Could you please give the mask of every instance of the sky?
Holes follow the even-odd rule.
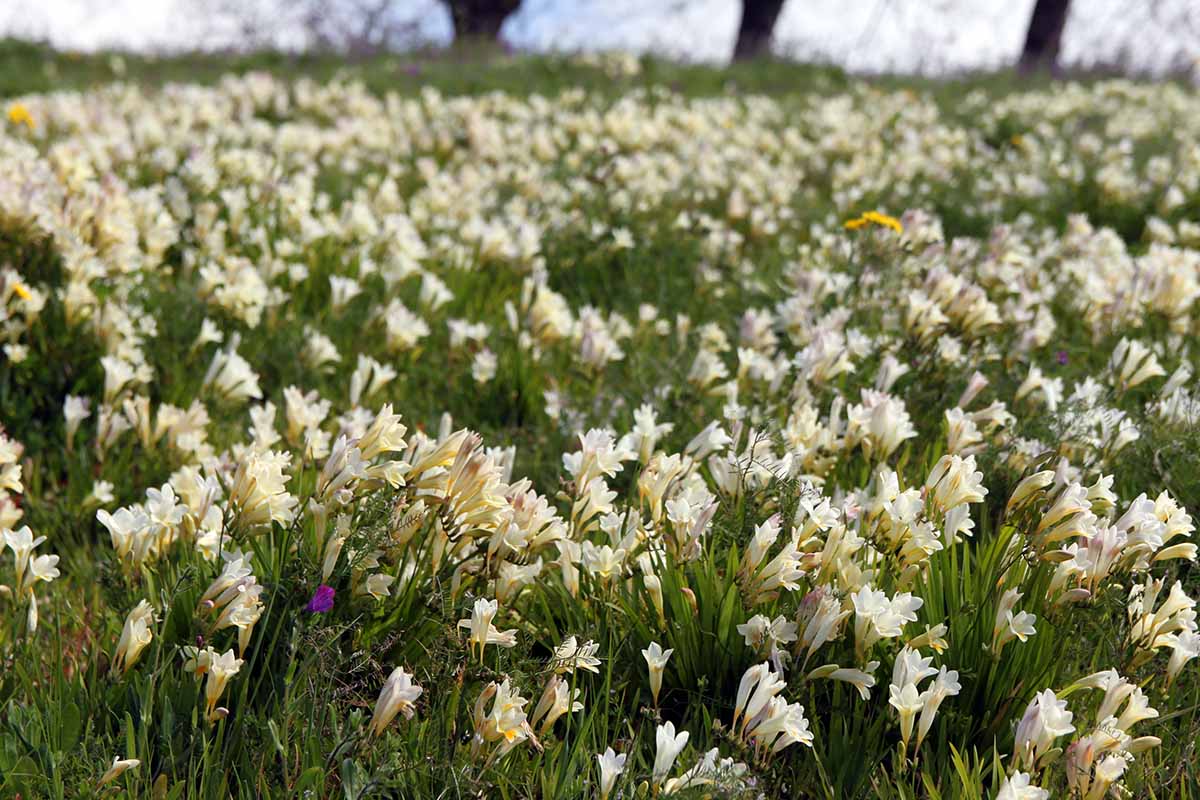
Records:
[[[859,72],[892,71],[939,73],[995,67],[1012,62],[1019,52],[1034,0],[786,0],[775,34],[776,51],[807,60],[829,61]],[[695,61],[722,62],[731,52],[740,13],[740,0],[526,0],[506,24],[502,34],[515,47],[531,50],[589,51],[612,49],[659,53]],[[238,39],[230,20],[216,10],[221,7],[247,8],[275,1],[294,5],[294,0],[1,0],[0,31],[49,40],[61,47],[83,50],[113,47],[140,50],[176,50],[222,46]],[[1180,62],[1200,66],[1200,0],[1074,0],[1064,39],[1063,56],[1066,62],[1088,64],[1121,60],[1140,71],[1156,72]],[[394,0],[395,16],[409,25],[415,37],[437,44],[453,38],[448,16],[439,0]],[[275,44],[289,48],[301,46],[305,38],[298,27],[282,22],[272,31]]]

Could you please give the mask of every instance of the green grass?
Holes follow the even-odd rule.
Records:
[[[291,79],[306,77],[320,82],[338,78],[359,81],[372,90],[413,94],[430,85],[448,94],[480,94],[492,91],[550,95],[566,89],[577,88],[610,93],[660,86],[699,95],[736,91],[789,92],[816,86],[834,89],[846,86],[849,79],[838,69],[775,61],[741,65],[729,71],[648,59],[638,76],[625,76],[603,67],[584,64],[571,59],[512,54],[482,44],[444,51],[433,50],[349,60],[337,55],[277,52],[238,54],[195,53],[153,57],[136,53],[65,53],[37,43],[5,38],[0,41],[0,99],[35,92],[84,89],[114,81],[126,81],[153,88],[172,82],[214,84],[227,75],[260,71]]]

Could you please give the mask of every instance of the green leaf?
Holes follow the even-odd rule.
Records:
[[[127,758],[136,758],[138,751],[134,720],[130,713],[126,712],[124,718],[124,727],[126,743],[124,757]]]
[[[315,766],[307,769],[301,774],[294,787],[297,794],[301,794],[305,791],[315,791],[323,787],[325,782],[325,777],[324,770],[320,767]]]
[[[59,719],[59,737],[58,737],[60,752],[71,751],[79,741],[82,729],[82,721],[79,706],[73,702],[65,702],[62,707]]]
[[[731,584],[722,601],[719,613],[717,629],[718,639],[724,650],[728,644],[732,631],[736,630],[732,622],[734,613],[737,609],[738,601],[738,588],[736,584]]]
[[[30,757],[26,755],[20,757],[10,770],[6,771],[3,783],[0,783],[0,789],[4,790],[1,794],[6,797],[14,797],[18,794],[33,795],[30,787],[34,785],[34,781],[40,774],[36,762]]]
[[[343,760],[340,774],[342,782],[343,795],[348,800],[359,800],[366,788],[368,777],[355,761],[348,758]]]

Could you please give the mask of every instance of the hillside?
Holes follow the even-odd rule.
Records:
[[[852,78],[836,70],[770,62],[723,70],[614,56],[574,59],[457,52],[343,63],[319,57],[71,56],[9,41],[0,46],[0,530],[0,797],[347,797],[865,797],[898,798],[1193,797],[1200,786],[1196,543],[1190,510],[1200,493],[1196,336],[1200,313],[1200,94],[1179,85],[1097,80],[1022,84],[1003,74],[955,82]]]

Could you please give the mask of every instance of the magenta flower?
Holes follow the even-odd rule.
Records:
[[[1064,350],[1059,350],[1056,354],[1057,362],[1061,365],[1066,365],[1069,360],[1068,353]]]
[[[335,591],[332,587],[322,584],[317,588],[309,602],[304,609],[311,613],[324,613],[331,610],[334,603]]]

